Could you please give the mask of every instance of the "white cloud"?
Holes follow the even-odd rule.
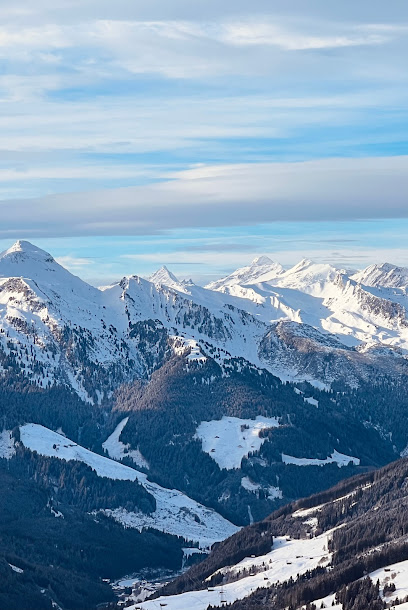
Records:
[[[173,175],[171,180],[135,187],[88,193],[76,193],[0,203],[1,226],[0,237],[35,235],[41,236],[64,235],[149,235],[170,229],[194,227],[216,227],[285,221],[351,220],[377,218],[408,218],[407,194],[408,190],[408,156],[364,159],[335,159],[298,163],[278,163],[202,166]],[[16,215],[17,208],[19,212],[18,221]]]

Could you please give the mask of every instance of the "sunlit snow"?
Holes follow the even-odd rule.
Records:
[[[195,437],[201,440],[203,451],[209,454],[217,463],[222,468],[229,469],[240,468],[242,459],[252,452],[258,451],[265,440],[259,436],[261,430],[280,426],[277,418],[269,418],[261,416],[257,416],[255,420],[224,416],[221,420],[214,420],[207,422],[201,422],[196,431]]]

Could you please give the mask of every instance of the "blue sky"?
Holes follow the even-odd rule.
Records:
[[[148,274],[164,262],[178,274],[202,282],[229,271],[264,252],[288,266],[304,256],[355,268],[383,260],[408,265],[406,238],[408,223],[408,86],[406,59],[408,48],[408,7],[405,0],[329,3],[325,0],[209,1],[80,0],[2,1],[0,9],[0,247],[5,248],[18,238],[28,239],[49,250],[74,272],[97,284],[131,273]]]

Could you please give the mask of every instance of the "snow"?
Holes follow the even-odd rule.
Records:
[[[373,264],[352,276],[352,279],[367,286],[377,287],[400,288],[404,288],[408,287],[408,268],[398,267],[388,263],[384,263],[380,264]]]
[[[181,283],[174,274],[170,272],[166,266],[162,266],[161,268],[148,278],[148,281],[158,285],[163,285],[180,289],[183,285]]]
[[[338,467],[346,466],[351,462],[355,465],[360,465],[360,459],[355,457],[350,456],[337,452],[339,451],[334,450],[332,454],[324,460],[315,458],[299,458],[288,455],[282,453],[282,461],[286,464],[292,464],[298,466],[321,466],[332,463],[337,463]]]
[[[268,275],[269,279],[272,279],[278,276],[284,272],[283,267],[278,263],[273,262],[269,257],[264,255],[254,259],[250,265],[236,270],[231,274],[219,280],[212,282],[205,287],[209,290],[216,290],[227,291],[232,287],[238,285],[243,285],[257,281],[259,277]]]
[[[368,574],[375,584],[379,579],[380,583],[380,590],[382,591],[384,585],[394,583],[396,588],[395,592],[391,593],[383,598],[388,601],[395,600],[396,597],[402,599],[408,596],[408,560],[389,565]],[[399,609],[404,607],[401,605],[396,607]],[[408,608],[408,603],[404,604]]]
[[[138,481],[150,493],[156,498],[157,509],[151,515],[129,512],[121,508],[112,511],[107,507],[104,511],[126,526],[136,528],[140,530],[147,527],[179,536],[191,541],[198,542],[201,547],[207,549],[214,543],[222,540],[236,532],[239,528],[230,523],[213,510],[206,507],[191,499],[178,490],[164,488],[148,480],[147,475],[113,460],[99,455],[52,431],[38,424],[27,424],[20,427],[20,438],[24,446],[45,456],[54,457],[68,461],[72,460],[81,461],[94,469],[98,476],[121,480]]]
[[[261,485],[253,482],[249,477],[246,476],[241,478],[241,486],[248,491],[255,493],[256,492],[261,488]]]
[[[319,404],[318,400],[317,400],[312,397],[306,397],[308,398],[304,398],[304,401],[314,406],[318,407],[319,405]]]
[[[228,470],[236,468],[240,468],[242,459],[252,452],[258,451],[266,439],[258,437],[261,430],[280,426],[277,418],[269,418],[261,416],[257,416],[255,420],[224,416],[221,420],[214,420],[206,422],[201,422],[196,431],[195,438],[201,439],[203,451],[207,453],[216,461],[220,468],[224,468]]]
[[[342,604],[336,604],[335,601],[335,594],[331,594],[327,596],[326,597],[315,600],[311,603],[314,603],[317,609],[324,608],[326,608],[332,610],[343,610],[343,608]],[[302,606],[302,610],[306,610],[306,606]]]
[[[241,486],[248,491],[256,494],[259,490],[263,488],[260,484],[254,482],[248,477],[246,476],[241,478]],[[268,499],[272,500],[277,499],[281,499],[283,496],[282,491],[277,487],[272,486],[268,486],[264,489],[267,493]]]
[[[282,490],[278,487],[274,486],[268,486],[267,489],[268,495],[268,499],[272,500],[277,499],[281,499],[283,498],[283,494]]]
[[[123,457],[128,457],[139,467],[148,469],[149,467],[148,463],[143,457],[141,453],[138,449],[134,450],[130,449],[128,444],[125,444],[120,441],[120,436],[127,423],[129,418],[126,417],[117,425],[114,431],[102,445],[103,447],[111,458],[120,461]]]
[[[170,338],[173,342],[174,346],[174,353],[181,356],[188,352],[189,352],[187,358],[190,361],[194,361],[204,363],[207,359],[203,354],[199,345],[197,341],[193,339],[189,339],[185,337],[181,336],[177,336],[171,335]]]
[[[129,606],[131,610],[138,608],[142,610],[152,610],[160,608],[160,604],[166,604],[166,610],[206,610],[209,604],[220,606],[222,598],[228,603],[245,598],[258,588],[268,587],[272,584],[285,581],[292,577],[296,580],[298,574],[300,575],[318,566],[327,566],[330,560],[330,554],[327,550],[330,531],[315,538],[302,540],[293,540],[282,537],[275,538],[273,548],[269,553],[255,558],[246,558],[234,566],[221,569],[222,573],[232,572],[236,574],[244,568],[255,573],[223,586],[210,587],[208,590],[192,591],[172,596],[162,596],[154,600],[139,603],[134,606]]]
[[[15,455],[15,451],[14,440],[12,436],[12,432],[8,430],[3,430],[0,434],[0,458],[10,459]]]
[[[292,513],[292,517],[297,518],[310,517],[308,516],[313,515],[317,512],[321,511],[322,507],[323,507],[327,504],[322,504],[306,509],[300,509]]]

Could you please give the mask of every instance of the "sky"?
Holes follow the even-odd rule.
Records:
[[[0,13],[0,250],[8,247],[17,239],[27,239],[46,249],[74,273],[95,284],[105,284],[128,274],[148,275],[164,263],[178,275],[204,283],[229,272],[264,253],[288,267],[304,257],[350,269],[385,261],[408,266],[408,70],[408,4],[405,0],[328,2],[324,0],[205,0],[57,0],[1,0]]]

